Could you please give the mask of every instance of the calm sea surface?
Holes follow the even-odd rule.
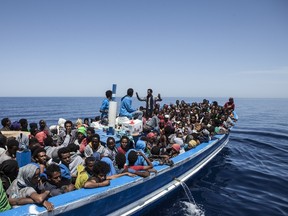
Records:
[[[175,193],[156,208],[149,211],[146,215],[204,215],[209,216],[240,215],[257,215],[266,216],[288,215],[288,167],[287,163],[288,147],[288,99],[239,99],[235,98],[236,108],[239,120],[231,133],[228,145],[193,178],[189,180],[187,184],[196,203],[189,203],[185,192],[181,189]],[[0,118],[9,117],[12,122],[26,117],[29,123],[34,122],[38,123],[40,119],[46,120],[48,126],[57,124],[59,117],[74,121],[78,118],[93,118],[99,114],[99,108],[103,98],[57,98],[0,98]],[[183,99],[187,102],[200,102],[203,98],[164,98],[161,104],[168,103],[174,103],[176,99]],[[216,100],[222,105],[227,98],[206,98],[211,101]],[[145,106],[144,102],[133,100],[133,107]]]

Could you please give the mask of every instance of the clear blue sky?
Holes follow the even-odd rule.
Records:
[[[127,88],[131,87],[142,96],[146,96],[146,88],[152,88],[155,94],[161,93],[162,97],[174,96],[199,97],[283,97],[288,98],[288,0],[282,0],[179,0],[98,0],[85,1],[63,0],[42,1],[36,0],[0,0],[0,96],[104,96],[106,90],[111,88],[113,83],[117,83],[117,97],[125,96]]]

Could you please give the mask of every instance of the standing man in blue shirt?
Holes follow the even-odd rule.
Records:
[[[107,124],[108,126],[108,115],[109,107],[109,103],[112,99],[112,92],[111,90],[107,90],[105,94],[106,94],[106,98],[102,101],[102,104],[100,108],[101,118],[102,124],[106,125]]]

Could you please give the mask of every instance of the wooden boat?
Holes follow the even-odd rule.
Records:
[[[110,186],[92,189],[81,189],[50,198],[49,201],[53,203],[55,208],[52,212],[47,212],[45,208],[33,204],[23,206],[1,213],[1,216],[10,215],[18,216],[23,215],[83,215],[95,215],[99,216],[104,215],[138,215],[159,202],[171,192],[181,186],[181,182],[184,182],[190,178],[222,150],[229,140],[229,134],[215,135],[211,141],[203,143],[188,151],[173,158],[174,164],[172,167],[165,165],[153,167],[157,170],[156,174],[152,173],[149,177],[145,178],[124,176],[110,181]]]

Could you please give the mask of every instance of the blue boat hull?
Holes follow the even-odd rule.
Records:
[[[174,166],[170,167],[165,165],[154,167],[158,171],[157,175],[152,173],[150,177],[145,178],[135,177],[134,178],[126,176],[112,180],[110,185],[106,187],[93,189],[81,189],[54,197],[48,200],[54,203],[55,209],[49,214],[45,208],[34,205],[27,205],[1,213],[4,215],[25,215],[29,214],[42,215],[98,215],[137,215],[159,202],[177,188],[181,186],[181,181],[185,181],[189,179],[215,156],[216,156],[227,143],[229,139],[229,134],[225,135],[216,135],[214,140],[207,143],[202,143],[193,149],[173,158]]]

